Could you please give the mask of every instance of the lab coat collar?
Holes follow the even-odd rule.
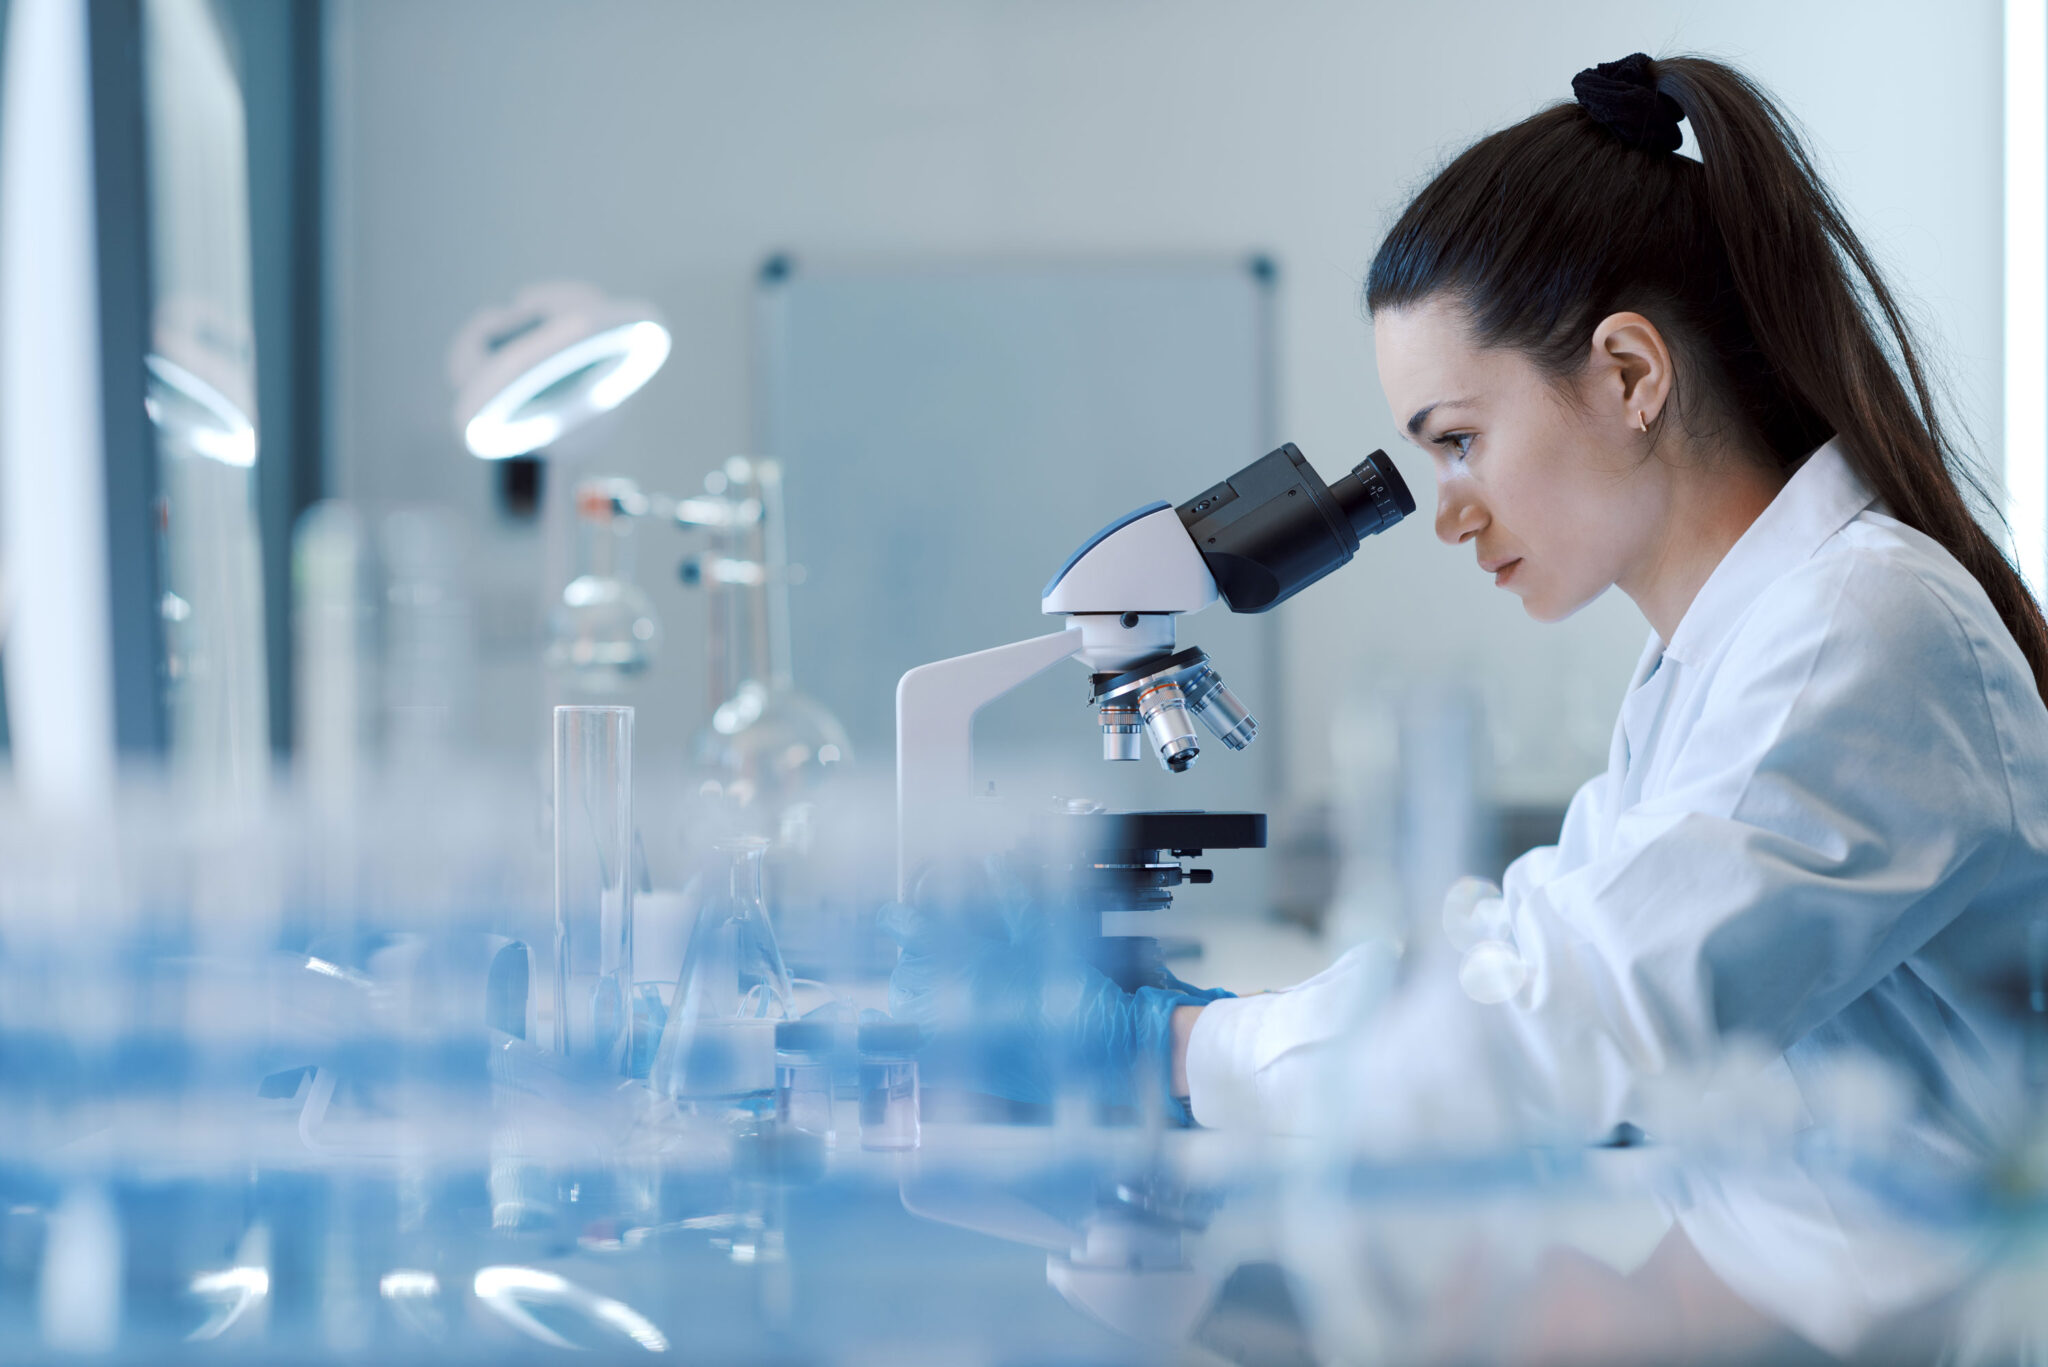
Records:
[[[1699,591],[1662,652],[1683,665],[1696,666],[1707,660],[1750,606],[1779,578],[1807,559],[1848,522],[1876,502],[1876,496],[1849,463],[1839,444],[1831,440],[1809,455],[1778,494],[1728,552]]]

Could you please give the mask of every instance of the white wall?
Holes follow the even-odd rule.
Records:
[[[1840,194],[1935,334],[1973,430],[1994,455],[1998,436],[2000,17],[1995,3],[1594,0],[1586,3],[1149,0],[754,0],[339,0],[331,6],[333,483],[356,497],[416,496],[484,505],[488,471],[461,455],[451,427],[444,349],[468,314],[537,278],[576,277],[659,303],[677,327],[671,366],[619,415],[605,464],[676,488],[749,443],[749,310],[754,268],[771,248],[804,254],[1270,252],[1281,262],[1281,429],[1329,471],[1375,445],[1393,448],[1429,512],[1428,463],[1397,440],[1378,388],[1357,289],[1379,235],[1431,167],[1475,136],[1567,94],[1575,70],[1634,51],[1702,51],[1740,61],[1803,118]],[[1410,524],[1286,613],[1284,632],[1295,692],[1279,735],[1298,792],[1325,788],[1331,766],[1317,702],[1361,676],[1478,678],[1506,712],[1512,786],[1526,795],[1560,794],[1603,758],[1605,730],[1644,629],[1618,595],[1561,627],[1535,627],[1459,553]],[[647,565],[669,633],[669,665],[640,701],[653,762],[701,717],[695,607],[665,581],[666,551],[650,544]],[[490,731],[539,714],[539,694],[500,630]],[[485,537],[504,599],[483,618],[512,622],[534,560],[530,540]]]

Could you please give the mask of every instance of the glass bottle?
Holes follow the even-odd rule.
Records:
[[[762,860],[769,841],[752,837],[730,837],[717,843],[715,865],[698,878],[700,904],[649,1081],[656,1092],[681,1103],[773,1101],[775,1024],[791,1016],[792,986],[762,896]]]

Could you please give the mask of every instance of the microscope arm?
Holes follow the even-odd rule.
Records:
[[[916,872],[932,858],[959,854],[973,811],[972,727],[980,708],[1083,649],[1084,632],[1078,627],[913,668],[899,679],[896,696],[898,800],[898,896],[907,897]]]

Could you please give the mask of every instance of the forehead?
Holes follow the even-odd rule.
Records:
[[[1382,311],[1374,316],[1375,350],[1381,379],[1398,421],[1403,421],[1416,408],[1480,387],[1495,375],[1504,358],[1498,350],[1479,347],[1473,343],[1465,313],[1455,305],[1441,301],[1426,301],[1406,307]]]

